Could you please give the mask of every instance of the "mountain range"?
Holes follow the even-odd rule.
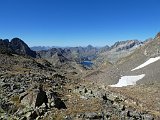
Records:
[[[49,58],[53,56],[56,52],[55,53],[56,49],[58,53],[64,54],[63,56],[70,59],[74,60],[78,62],[88,60],[90,61],[95,60],[100,58],[102,59],[109,60],[111,62],[117,61],[120,58],[125,56],[127,52],[127,55],[133,52],[134,50],[135,49],[144,44],[146,42],[141,42],[137,40],[127,40],[125,41],[119,41],[115,43],[115,44],[110,47],[107,45],[103,47],[94,47],[91,45],[89,45],[85,47],[67,47],[63,48],[57,47],[40,47],[42,46],[36,47],[31,47],[32,50],[36,50],[40,57],[45,58]],[[105,60],[100,60],[100,62],[103,62]]]
[[[92,119],[105,120],[116,120],[120,119],[129,120],[160,120],[160,106],[159,102],[160,90],[159,92],[160,84],[160,73],[159,75],[160,67],[160,32],[153,39],[149,39],[143,42],[136,40],[119,41],[110,47],[109,45],[99,48],[89,45],[86,47],[69,47],[61,48],[57,47],[49,48],[44,47],[34,48],[29,48],[27,44],[19,38],[13,38],[10,42],[8,39],[0,40],[0,109],[0,120],[10,119],[32,120],[36,119],[40,120],[47,119],[81,120],[85,119],[94,120]],[[91,69],[85,69],[81,63],[85,61],[92,62],[93,65]],[[44,95],[40,94],[40,92],[46,95],[47,102],[43,101]],[[39,106],[35,106],[40,102],[45,103]],[[38,99],[38,95],[43,99]]]
[[[58,60],[59,59],[60,62],[71,61],[75,61],[81,63],[79,62],[87,60],[92,61],[92,60],[99,61],[101,64],[103,61],[107,61],[107,60],[111,62],[116,61],[120,58],[125,56],[127,52],[127,55],[133,52],[136,47],[143,45],[143,42],[139,42],[138,40],[129,40],[125,41],[117,42],[112,46],[111,47],[107,46],[100,48],[94,47],[90,45],[89,45],[86,47],[75,47],[57,48],[52,48],[47,50],[48,47],[43,47],[41,48],[46,50],[35,51],[31,50],[21,39],[17,38],[13,38],[10,43],[8,39],[2,40],[0,40],[1,49],[0,52],[3,53],[15,53],[21,55],[25,55],[30,56],[36,58],[43,58],[48,59],[52,58],[52,60],[55,61],[57,60],[53,60],[53,58],[57,58],[55,57],[56,55]]]

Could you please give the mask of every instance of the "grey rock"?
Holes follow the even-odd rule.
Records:
[[[148,114],[144,114],[143,116],[142,114],[142,119],[145,120],[154,120],[153,116],[152,116]]]
[[[137,118],[140,118],[140,113],[135,111],[129,111],[128,115],[129,113],[129,116],[139,119]]]
[[[122,111],[120,115],[123,117],[128,116],[128,110],[124,110],[126,111]]]
[[[98,113],[93,112],[91,113],[85,113],[85,118],[88,119],[98,119],[96,120],[100,119],[99,120],[103,118],[102,114],[98,114]]]
[[[107,97],[107,99],[111,101],[115,101],[116,100],[118,96],[114,94],[109,94]]]

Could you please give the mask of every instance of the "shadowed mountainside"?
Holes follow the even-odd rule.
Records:
[[[0,47],[1,45],[0,49],[0,53],[9,53],[7,54],[13,53],[21,55],[25,55],[30,56],[35,58],[36,56],[36,52],[33,51],[28,47],[29,46],[20,39],[18,38],[14,38],[10,41],[10,43],[8,39],[2,40],[1,38],[0,43]]]

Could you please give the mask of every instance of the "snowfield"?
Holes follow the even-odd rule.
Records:
[[[142,79],[145,75],[146,74],[140,74],[142,75],[130,76],[123,76],[120,78],[118,83],[114,85],[108,85],[111,87],[121,87],[131,85],[135,85],[138,80]],[[159,60],[160,58],[160,56],[153,58],[151,58],[142,64],[135,68],[130,71],[132,71],[140,69],[150,64]]]
[[[125,76],[121,77],[121,80],[120,78],[118,83],[114,85],[110,85],[110,87],[121,87],[131,85],[135,85],[138,80],[142,79],[145,75],[146,74],[141,74],[143,75],[131,76]]]
[[[131,70],[132,71],[137,70],[146,66],[154,62],[155,62],[160,59],[160,55],[159,57],[151,58],[150,59],[139,66]]]

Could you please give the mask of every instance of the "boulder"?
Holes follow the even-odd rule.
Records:
[[[143,116],[142,114],[142,119],[147,120],[154,120],[153,116],[152,116],[148,114],[144,114]]]

